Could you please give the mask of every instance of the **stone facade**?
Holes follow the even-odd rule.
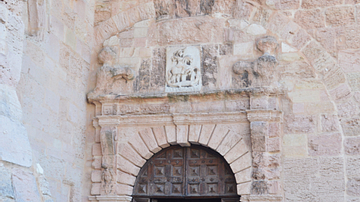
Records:
[[[166,0],[0,0],[0,138],[0,201],[12,202],[29,201],[37,202],[64,201],[75,202],[130,201],[137,175],[141,168],[154,154],[172,145],[189,146],[193,144],[211,148],[224,157],[234,173],[241,201],[322,201],[351,202],[360,201],[360,118],[359,11],[360,2],[353,0]]]

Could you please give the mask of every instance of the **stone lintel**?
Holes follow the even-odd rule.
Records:
[[[246,112],[220,112],[218,113],[199,113],[177,114],[170,114],[148,115],[128,115],[120,116],[122,115],[105,116],[101,116],[97,117],[99,120],[99,124],[101,127],[114,126],[141,126],[139,125],[145,126],[168,125],[179,125],[208,124],[231,123],[245,123],[249,121],[246,116]]]
[[[278,122],[282,122],[282,111],[274,110],[248,110],[247,113],[247,117],[250,122],[259,121],[269,121]]]
[[[116,202],[130,202],[132,199],[132,197],[128,196],[89,196],[88,198],[90,201],[99,202],[107,201]]]

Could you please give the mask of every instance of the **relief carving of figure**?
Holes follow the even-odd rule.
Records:
[[[113,193],[114,186],[114,182],[115,174],[113,170],[114,169],[109,168],[106,164],[102,164],[103,171],[102,174],[101,179],[102,177],[102,187],[106,195]]]
[[[199,57],[198,49],[193,47],[189,47],[187,48],[183,48],[176,50],[172,53],[170,58],[168,57],[167,71],[166,75],[167,87],[169,89],[173,88],[176,89],[182,88],[184,89],[194,87],[201,87],[201,77]]]
[[[108,94],[112,92],[108,92],[108,91],[116,80],[121,79],[125,79],[126,81],[134,79],[135,72],[132,68],[120,66],[115,64],[116,60],[116,52],[113,48],[109,47],[104,47],[106,48],[102,49],[98,57],[99,58],[99,62],[103,64],[101,68],[98,70],[97,75],[97,80],[95,89],[91,92],[88,95],[89,98],[96,98],[94,97],[104,94]]]
[[[278,45],[277,41],[274,37],[270,36],[266,36],[257,40],[256,45],[257,49],[261,51],[264,54],[257,59],[258,60],[252,61],[240,61],[234,64],[233,68],[233,72],[236,74],[242,75],[241,79],[242,79],[241,84],[243,87],[247,87],[251,86],[255,87],[264,86],[268,86],[272,84],[277,78],[275,68],[278,62],[275,56]]]

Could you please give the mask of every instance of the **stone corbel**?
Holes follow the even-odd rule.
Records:
[[[257,40],[256,45],[257,49],[261,51],[264,54],[257,59],[258,60],[252,61],[240,61],[234,64],[233,69],[233,73],[242,75],[243,85],[245,87],[257,87],[270,86],[273,82],[277,80],[277,77],[275,72],[275,68],[278,63],[276,57],[276,52],[278,45],[277,41],[274,37],[270,36],[266,36]]]

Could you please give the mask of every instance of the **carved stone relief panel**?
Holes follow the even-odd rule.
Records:
[[[165,92],[181,92],[200,91],[202,84],[201,78],[200,57],[200,47],[192,46],[187,47],[167,47],[166,66],[166,81]]]

